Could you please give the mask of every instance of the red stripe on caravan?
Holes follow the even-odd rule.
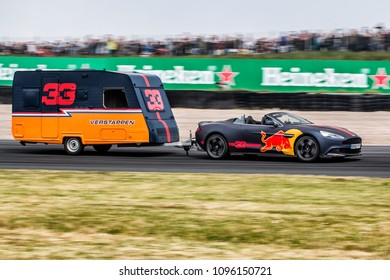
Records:
[[[163,125],[165,129],[167,136],[167,141],[170,142],[171,142],[171,138],[170,133],[168,126],[164,120],[162,120],[159,112],[156,112],[156,115],[158,119]]]
[[[147,87],[150,87],[150,84],[147,78],[144,74],[141,74],[141,75],[143,78]]]
[[[171,137],[170,133],[169,128],[165,121],[163,120],[162,119],[159,112],[156,111],[156,115],[160,123],[164,126],[167,136],[167,141],[170,142],[171,142]],[[145,82],[146,86],[146,87],[150,87],[150,84],[147,77],[145,76],[147,75],[142,74],[141,75],[143,78]]]

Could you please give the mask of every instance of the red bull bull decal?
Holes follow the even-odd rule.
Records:
[[[294,150],[294,145],[296,138],[302,134],[303,133],[299,130],[295,129],[291,129],[285,132],[281,130],[280,130],[276,133],[266,138],[267,134],[263,131],[260,132],[262,136],[261,140],[264,144],[264,146],[259,150],[262,152],[266,152],[274,149],[279,152],[282,152],[287,155],[295,155]]]

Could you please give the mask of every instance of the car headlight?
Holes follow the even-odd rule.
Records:
[[[326,131],[321,131],[319,132],[323,135],[322,136],[333,139],[344,139],[344,137],[338,134],[333,133]]]

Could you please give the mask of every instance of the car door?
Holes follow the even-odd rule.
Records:
[[[265,146],[264,140],[273,135],[281,129],[273,126],[273,125],[251,124],[246,124],[242,126],[244,126],[242,138],[244,143],[245,143],[246,149],[245,147],[245,152],[252,153],[260,153],[262,148]]]

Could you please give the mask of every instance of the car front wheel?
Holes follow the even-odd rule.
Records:
[[[212,134],[206,141],[206,151],[209,156],[210,157],[214,159],[222,159],[228,156],[228,146],[227,142],[223,136],[219,134]]]
[[[300,160],[304,162],[312,162],[318,159],[319,154],[320,150],[318,142],[312,137],[310,136],[302,136],[302,137],[298,139],[295,145],[295,152],[299,160]]]

